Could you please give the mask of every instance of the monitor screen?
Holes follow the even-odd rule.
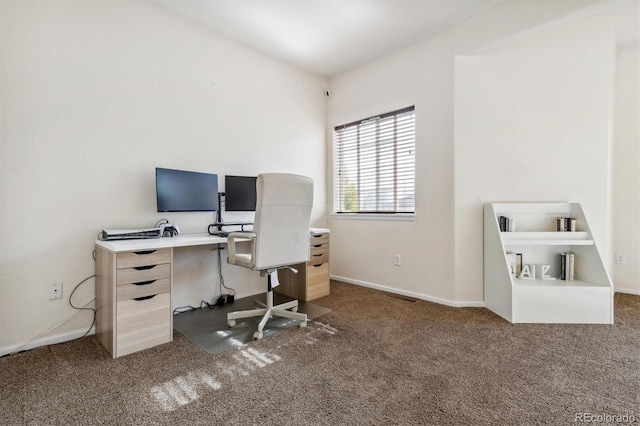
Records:
[[[218,176],[214,174],[160,168],[156,168],[156,180],[157,212],[164,212],[214,211],[219,211],[218,200]]]
[[[244,176],[237,176],[225,175],[225,211],[255,211],[256,205],[256,177]]]

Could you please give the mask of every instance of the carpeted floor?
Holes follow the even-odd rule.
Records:
[[[177,333],[173,342],[112,361],[93,337],[38,349],[0,359],[0,425],[33,424],[275,424],[279,425],[440,424],[472,425],[493,424],[573,424],[577,417],[607,420],[640,419],[640,296],[615,295],[615,325],[511,325],[483,308],[451,308],[423,301],[412,302],[373,290],[332,281],[331,295],[313,302],[333,310],[302,329],[295,327],[222,354],[210,354]]]

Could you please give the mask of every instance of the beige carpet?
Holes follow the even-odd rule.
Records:
[[[406,301],[381,292],[332,281],[331,295],[313,302],[333,310],[304,329],[295,327],[222,354],[209,354],[177,333],[174,342],[112,361],[93,337],[39,349],[0,359],[0,425],[33,424],[241,424],[314,425],[357,424],[573,424],[577,415],[602,416],[603,420],[625,415],[640,419],[640,296],[615,295],[616,325],[511,325],[483,308],[451,308],[421,301]]]

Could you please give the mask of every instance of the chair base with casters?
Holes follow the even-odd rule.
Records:
[[[266,273],[268,281],[268,290],[266,296],[266,304],[256,301],[260,308],[249,310],[232,312],[227,314],[227,322],[230,327],[235,327],[237,319],[256,317],[262,317],[258,325],[258,329],[254,334],[254,339],[262,339],[264,335],[263,330],[268,320],[274,316],[287,318],[301,321],[300,324],[301,329],[307,325],[307,314],[297,312],[298,308],[298,300],[295,300],[274,306],[273,301],[274,297],[271,280],[271,273],[276,270],[267,270]]]

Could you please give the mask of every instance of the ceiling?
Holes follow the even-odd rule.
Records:
[[[201,24],[218,34],[283,61],[328,77],[336,75],[416,42],[454,23],[503,0],[147,0],[152,4]]]
[[[285,62],[327,77],[331,77],[417,42],[444,28],[494,5],[504,0],[146,0],[152,4],[193,21],[222,36]],[[638,43],[639,11],[638,0],[590,0],[584,2],[584,8],[580,14],[588,16],[616,16],[617,47]]]

